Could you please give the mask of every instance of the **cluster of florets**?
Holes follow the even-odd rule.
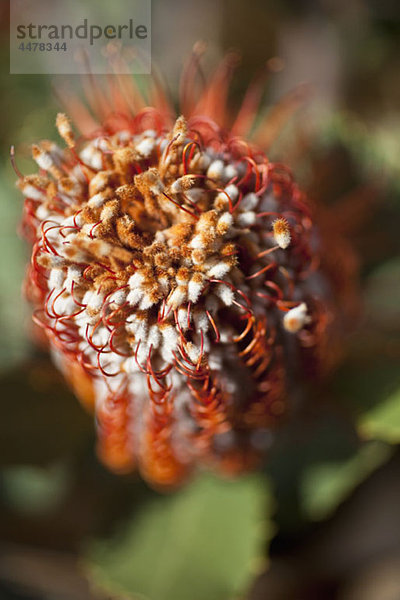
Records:
[[[271,432],[287,410],[287,381],[292,353],[318,344],[320,306],[314,298],[320,279],[315,235],[307,203],[284,166],[269,163],[265,155],[238,139],[226,137],[208,120],[198,120],[194,129],[180,116],[170,131],[156,125],[100,135],[78,146],[67,118],[59,114],[56,125],[67,146],[65,150],[48,141],[32,148],[41,173],[21,178],[19,185],[26,197],[24,227],[33,245],[31,269],[27,279],[29,295],[36,306],[35,320],[46,332],[53,354],[79,397],[94,404],[99,438],[99,455],[112,469],[127,472],[137,464],[143,475],[155,484],[170,485],[179,482],[196,462],[216,464],[230,472],[250,467],[270,444]]]

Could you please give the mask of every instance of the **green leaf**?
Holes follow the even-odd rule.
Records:
[[[271,526],[265,517],[272,508],[265,480],[259,475],[247,476],[233,482],[221,480],[204,474],[196,479],[184,489],[170,496],[158,497],[151,501],[111,539],[92,542],[87,549],[86,560],[91,578],[99,585],[114,593],[122,593],[150,600],[227,600],[235,597],[249,585],[265,549],[266,541],[271,535]]]
[[[400,388],[395,393],[391,394],[388,398],[361,416],[358,422],[358,429],[361,436],[365,438],[382,440],[392,444],[400,443]]]
[[[0,326],[2,334],[2,342],[0,346],[0,371],[4,371],[27,356],[29,348],[29,344],[26,325],[28,320],[27,309],[21,290],[25,267],[28,261],[24,243],[17,235],[17,225],[21,218],[23,202],[15,187],[16,177],[10,166],[6,173],[4,168],[0,173],[0,294]]]
[[[0,466],[5,467],[20,464],[30,465],[49,464],[79,454],[86,445],[91,442],[93,431],[92,417],[88,415],[66,386],[62,377],[49,360],[37,359],[22,364],[17,368],[4,373],[0,371],[0,408],[2,416],[0,423]]]
[[[338,372],[332,386],[333,391],[343,407],[346,407],[353,412],[355,416],[360,415],[369,411],[382,403],[400,387],[400,375],[399,362],[397,358],[391,356],[379,355],[375,352],[373,356],[363,359],[356,360],[352,363],[348,362]]]
[[[60,463],[54,464],[47,468],[41,468],[29,466],[20,466],[5,469],[1,474],[2,481],[6,503],[19,512],[25,514],[42,514],[53,509],[60,504],[65,495],[68,488],[68,473],[64,465]]]
[[[400,144],[398,134],[400,123],[396,116],[395,120],[391,115],[386,119],[381,119],[372,127],[372,123],[367,127],[365,122],[352,113],[344,111],[340,111],[335,113],[321,124],[321,138],[324,145],[333,145],[339,142],[353,155],[357,163],[362,169],[367,179],[374,179],[377,175],[382,179],[386,179],[399,191],[400,170],[397,158],[399,153]]]
[[[365,296],[365,305],[366,321],[376,323],[382,328],[386,328],[389,333],[392,330],[394,325],[399,322],[400,316],[400,261],[397,257],[382,264],[378,267],[374,269],[367,279],[364,296]],[[386,292],[390,290],[390,294]]]
[[[309,466],[303,475],[301,483],[301,495],[303,511],[311,520],[319,520],[324,519],[331,515],[336,508],[351,492],[390,456],[391,450],[387,445],[377,442],[363,445],[354,457],[348,460],[337,462],[326,462]]]

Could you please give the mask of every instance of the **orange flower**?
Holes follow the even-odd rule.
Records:
[[[292,376],[294,356],[310,359],[310,347],[317,355],[331,317],[326,300],[326,279],[320,268],[318,240],[309,204],[284,165],[271,163],[261,149],[242,137],[255,119],[254,88],[250,89],[231,129],[222,128],[232,57],[224,61],[199,95],[195,95],[196,52],[185,71],[181,91],[181,115],[177,118],[156,81],[149,105],[130,79],[122,78],[110,88],[108,97],[93,84],[91,102],[102,124],[97,124],[76,98],[69,101],[72,115],[86,135],[77,142],[67,116],[58,114],[57,127],[68,148],[45,141],[33,147],[33,156],[39,167],[39,174],[20,178],[19,185],[25,197],[24,233],[32,243],[32,263],[27,279],[28,293],[36,308],[33,319],[45,330],[54,358],[83,402],[94,404],[101,459],[115,471],[128,472],[137,464],[143,476],[155,485],[176,485],[199,463],[219,466],[229,473],[252,467],[268,446],[272,432],[288,411],[288,379]]]

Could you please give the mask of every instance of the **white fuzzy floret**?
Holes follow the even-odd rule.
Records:
[[[159,344],[160,344],[161,336],[159,328],[157,325],[154,325],[150,327],[147,341],[149,346],[150,346],[154,349],[158,348]]]
[[[237,224],[241,227],[249,227],[253,225],[256,221],[256,216],[255,212],[251,211],[245,211],[247,212],[242,212],[238,215],[237,220]]]
[[[168,306],[169,306],[174,310],[184,302],[187,298],[187,288],[184,286],[179,286],[175,288],[175,289],[169,297],[167,301]]]
[[[65,286],[68,290],[72,287],[72,283],[78,283],[82,277],[82,273],[80,268],[74,265],[73,265],[68,268],[67,272],[67,276],[65,282]]]
[[[137,287],[138,288],[133,289],[128,293],[127,297],[127,301],[131,306],[135,306],[136,304],[140,302],[144,294],[144,292],[141,288]]]
[[[207,176],[211,179],[215,179],[217,180],[221,178],[224,168],[224,163],[222,160],[218,159],[212,162],[209,167],[207,171]]]
[[[174,351],[177,347],[179,339],[179,337],[175,327],[171,326],[167,326],[162,329],[163,343],[165,349],[170,352]]]
[[[202,236],[199,234],[192,238],[190,245],[193,249],[203,249],[205,246],[204,240]]]
[[[35,158],[35,160],[40,168],[46,170],[46,171],[50,169],[54,164],[54,162],[50,155],[46,152],[41,151]]]
[[[197,363],[200,357],[201,349],[197,346],[190,342],[186,344],[185,349],[186,352],[189,358],[193,364]]]
[[[50,213],[50,212],[46,206],[45,205],[41,205],[37,208],[36,213],[36,215],[39,220],[43,221],[49,217]]]
[[[88,206],[92,208],[98,208],[102,206],[105,202],[107,200],[107,196],[102,192],[98,192],[98,193],[93,195],[88,202]]]
[[[137,272],[132,275],[128,281],[129,289],[133,290],[140,286],[144,279],[143,275],[139,272]]]
[[[231,226],[232,226],[233,222],[233,217],[231,213],[227,211],[222,214],[222,215],[219,219],[217,225],[217,229],[226,228],[228,231]]]
[[[202,282],[200,283],[192,279],[189,283],[188,286],[188,298],[192,303],[196,303],[201,293],[203,288],[203,284]]]
[[[289,232],[283,232],[285,233],[281,233],[275,234],[274,238],[277,244],[280,248],[285,249],[290,245],[291,240],[291,236]]]
[[[219,262],[213,266],[207,271],[207,275],[212,278],[220,279],[222,278],[230,271],[231,267],[229,264],[221,261],[222,262]]]
[[[66,266],[66,260],[62,257],[60,256],[50,255],[47,257],[50,263],[52,268],[58,269],[62,268]]]
[[[29,197],[35,200],[39,200],[45,197],[45,195],[39,190],[30,184],[25,184],[22,189],[22,192],[24,196]]]
[[[311,320],[307,313],[307,306],[304,302],[295,307],[291,309],[284,315],[283,322],[284,327],[288,332],[292,333],[296,333],[302,329],[304,325],[308,324]]]
[[[206,333],[210,327],[210,323],[209,318],[208,318],[206,313],[202,311],[203,312],[196,312],[194,315],[194,321],[196,329],[198,332],[203,331],[203,333]]]
[[[126,327],[127,331],[135,336],[135,341],[138,342],[139,340],[143,342],[147,339],[148,329],[148,324],[146,320],[142,319],[135,319],[128,323],[127,322]]]
[[[229,164],[225,167],[224,171],[223,176],[226,181],[230,181],[231,180],[235,177],[237,176],[237,171],[235,167],[233,165]]]
[[[110,299],[112,302],[120,306],[125,302],[126,298],[126,291],[124,288],[113,293]]]
[[[155,142],[154,139],[150,138],[144,138],[142,141],[137,144],[135,148],[136,150],[141,156],[145,158],[149,157],[153,150],[155,146]]]
[[[258,197],[255,193],[252,192],[247,194],[241,199],[240,206],[241,210],[246,211],[252,210],[257,206],[259,202],[259,198]]]
[[[228,286],[224,284],[219,284],[215,289],[215,293],[222,301],[226,306],[230,306],[233,302],[234,298],[234,293],[232,289]]]
[[[214,371],[217,370],[221,370],[222,366],[222,356],[218,353],[214,352],[210,352],[208,359],[209,368]]]
[[[139,309],[142,310],[146,310],[155,304],[155,301],[151,296],[147,294],[143,294],[143,297],[139,305]]]
[[[64,295],[56,297],[53,307],[54,312],[59,315],[71,315],[75,313],[77,309],[77,306],[74,301],[70,295]]]
[[[48,282],[48,287],[51,291],[51,289],[60,290],[63,286],[64,279],[65,277],[64,272],[60,269],[51,269],[50,274]]]
[[[84,163],[93,168],[99,171],[102,167],[102,155],[100,151],[96,149],[90,144],[84,148],[80,154],[80,157]]]
[[[91,292],[90,295],[89,299],[86,300],[87,304],[87,307],[95,311],[100,310],[103,304],[104,298],[103,294],[95,292]],[[85,297],[86,299],[86,294]]]
[[[190,322],[189,324],[188,313],[188,308],[187,306],[185,307],[181,307],[178,309],[177,316],[178,325],[182,331],[186,331],[188,329]]]
[[[232,202],[236,201],[237,200],[239,195],[239,191],[236,185],[232,184],[229,184],[225,189],[226,194],[228,195]]]

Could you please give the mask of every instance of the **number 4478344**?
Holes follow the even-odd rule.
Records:
[[[58,42],[53,43],[49,42],[30,42],[26,43],[22,42],[18,47],[19,50],[24,51],[30,51],[28,52],[35,51],[66,51],[67,49],[66,42],[61,44]]]

